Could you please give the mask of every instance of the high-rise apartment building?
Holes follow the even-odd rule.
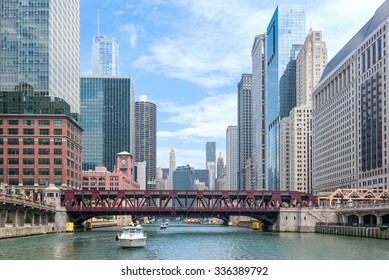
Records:
[[[388,59],[389,1],[385,1],[379,8],[372,17],[333,58],[327,65],[319,82],[312,95],[313,105],[313,194],[322,191],[333,191],[338,188],[364,188],[387,189],[388,185],[389,157],[388,130],[389,111],[387,107],[389,101],[387,79],[389,70]]]
[[[267,184],[266,149],[267,126],[266,121],[266,82],[267,72],[266,49],[266,42],[267,38],[266,34],[256,35],[252,49],[252,86],[251,90],[252,94],[252,164],[252,175],[254,179],[253,188],[257,190],[263,190],[267,188]]]
[[[134,155],[134,92],[132,78],[128,77],[81,77],[81,104],[82,126],[84,130],[83,139],[83,170],[94,170],[96,166],[103,166],[107,167],[108,171],[113,171],[116,160],[116,154],[123,151],[127,151]]]
[[[17,88],[26,87],[32,90],[27,94],[38,96],[50,96],[62,98],[69,104],[72,112],[80,114],[79,74],[80,70],[79,61],[80,35],[80,0],[42,0],[38,1],[1,1],[0,26],[1,39],[0,58],[0,91],[11,92]]]
[[[134,117],[135,125],[135,162],[141,162],[146,161],[147,189],[155,189],[156,185],[155,181],[156,177],[156,160],[157,162],[156,149],[157,140],[156,135],[156,117],[157,111],[156,104],[148,101],[146,95],[141,95],[139,101],[135,102],[135,113]]]
[[[287,116],[295,104],[295,80],[289,78],[294,76],[287,73],[294,70],[291,62],[291,57],[298,52],[298,46],[303,43],[306,35],[306,16],[305,7],[300,5],[278,5],[267,28],[266,54],[267,66],[267,74],[266,87],[267,91],[266,100],[266,115],[268,131],[267,140],[268,186],[269,190],[280,190],[280,122],[282,118]]]
[[[226,185],[229,190],[238,190],[238,126],[229,126],[226,131]]]
[[[251,92],[252,80],[252,74],[242,74],[241,79],[237,86],[238,95],[237,99],[238,103],[238,167],[238,190],[243,190],[250,189],[253,182],[248,178],[246,178],[246,166],[247,160],[251,158],[252,136],[251,124],[252,118],[252,96]]]

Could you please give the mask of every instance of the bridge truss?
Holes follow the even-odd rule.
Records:
[[[261,221],[265,224],[274,224],[281,207],[296,207],[317,206],[316,198],[308,193],[294,192],[239,191],[205,191],[175,190],[171,191],[163,190],[128,190],[106,191],[95,191],[63,190],[61,196],[61,204],[65,207],[69,217],[69,220],[77,225],[92,217],[104,215],[132,215],[136,218],[142,216],[164,216],[217,217],[226,220],[231,216],[247,216],[255,218]]]

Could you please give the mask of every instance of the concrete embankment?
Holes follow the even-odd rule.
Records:
[[[343,235],[361,237],[371,238],[384,239],[389,239],[389,230],[385,229],[378,228],[372,227],[359,227],[343,226],[331,225],[321,224],[317,224],[315,232],[318,233],[338,235]]]
[[[58,233],[57,228],[55,224],[48,224],[50,225],[38,226],[34,226],[14,227],[10,227],[0,228],[0,239],[6,238],[21,237],[25,236],[38,235],[52,233]]]

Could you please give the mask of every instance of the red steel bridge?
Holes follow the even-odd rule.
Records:
[[[175,190],[128,190],[106,191],[97,191],[63,190],[61,194],[61,205],[65,207],[70,221],[76,225],[80,225],[86,220],[96,216],[109,215],[132,215],[134,220],[146,216],[174,216],[199,217],[216,217],[228,221],[230,216],[248,216],[259,220],[266,225],[271,225],[275,223],[278,214],[281,208],[317,206],[317,198],[311,194],[292,191],[285,192],[261,191],[215,191]]]

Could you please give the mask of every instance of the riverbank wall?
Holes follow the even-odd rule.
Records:
[[[387,228],[371,227],[362,227],[342,226],[336,225],[320,224],[316,224],[316,233],[328,234],[337,235],[342,235],[360,237],[370,238],[385,239],[389,239],[389,231]]]
[[[54,224],[55,223],[46,225],[38,226],[28,226],[26,225],[22,227],[8,227],[0,228],[0,239],[9,238],[28,236],[46,234],[59,232],[56,225]]]
[[[338,217],[334,209],[326,208],[317,208],[298,207],[294,208],[281,208],[275,224],[270,226],[263,226],[263,231],[290,232],[315,232],[317,223],[338,223]]]

